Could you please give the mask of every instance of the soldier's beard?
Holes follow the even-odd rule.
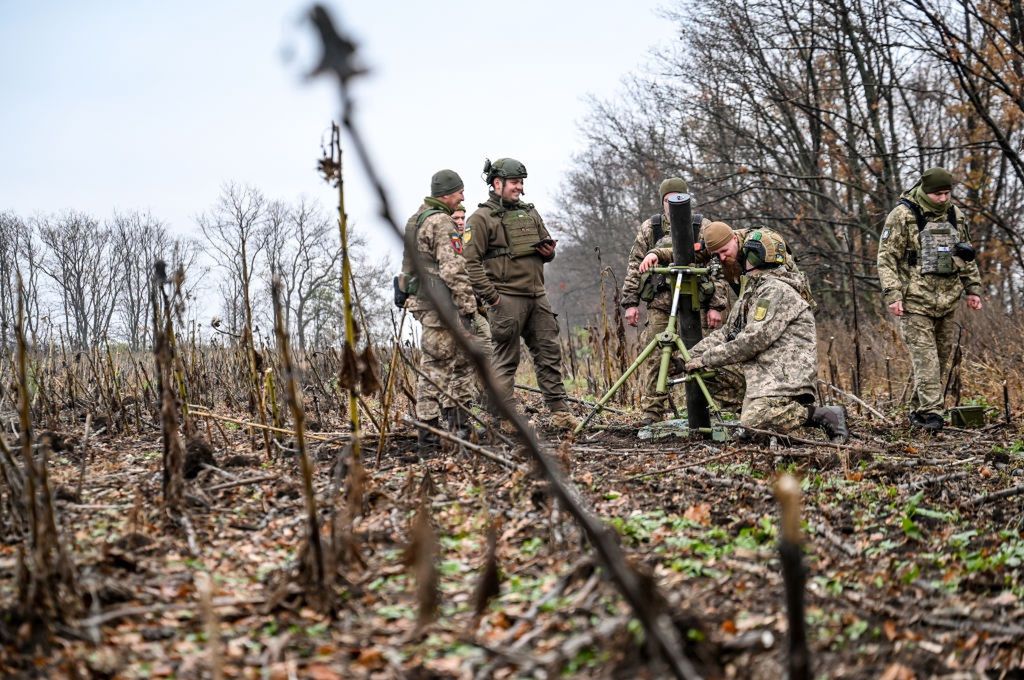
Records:
[[[739,281],[742,272],[738,261],[730,259],[722,259],[722,270],[726,280],[731,282],[735,282]]]

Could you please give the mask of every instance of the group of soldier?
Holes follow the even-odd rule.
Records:
[[[544,284],[544,266],[555,258],[556,245],[534,206],[521,200],[528,171],[523,164],[509,157],[485,163],[483,175],[488,188],[488,197],[469,217],[465,217],[463,180],[453,170],[440,170],[431,179],[431,193],[406,225],[402,292],[412,296],[404,303],[423,327],[421,339],[422,358],[416,389],[416,418],[436,428],[443,417],[449,430],[465,435],[469,419],[461,406],[481,403],[471,364],[461,358],[450,330],[442,322],[440,314],[417,290],[431,285],[445,304],[450,300],[465,332],[473,337],[488,358],[497,398],[511,404],[522,339],[531,354],[538,384],[550,414],[549,425],[560,430],[574,429],[578,423],[568,407],[561,371],[561,353],[557,321],[549,303]],[[417,257],[425,270],[424,280],[410,284],[413,257]],[[434,434],[420,429],[420,446],[427,447],[437,444]]]
[[[489,198],[466,218],[463,180],[452,170],[441,170],[432,177],[431,193],[407,223],[401,291],[407,307],[422,325],[422,358],[416,390],[416,415],[421,421],[465,434],[468,420],[460,406],[482,403],[470,363],[462,359],[441,313],[416,291],[430,285],[489,359],[497,398],[511,403],[522,338],[529,350],[553,429],[569,430],[578,425],[566,402],[557,321],[545,294],[544,266],[555,258],[556,246],[534,205],[521,201],[527,172],[522,162],[504,157],[483,167]],[[697,262],[714,265],[699,286],[705,337],[689,350],[690,361],[673,363],[673,373],[700,372],[717,403],[740,414],[741,433],[788,433],[803,426],[820,427],[833,441],[845,441],[849,435],[843,408],[816,404],[817,345],[812,292],[782,234],[766,227],[732,229],[727,223],[695,217]],[[964,292],[970,309],[982,308],[980,276],[963,213],[950,202],[953,177],[943,168],[928,169],[888,215],[880,239],[877,264],[884,300],[899,323],[901,337],[910,354],[913,373],[910,424],[929,430],[942,429],[944,422],[943,374],[950,359],[954,334],[953,315]],[[641,300],[648,307],[642,342],[666,330],[673,301],[672,284],[653,270],[673,263],[673,248],[667,208],[672,200],[681,200],[689,193],[686,181],[673,176],[660,184],[661,213],[641,223],[631,249],[621,296],[627,324],[638,326]],[[652,362],[645,374],[644,424],[659,422],[672,409],[668,393],[656,390],[658,367]],[[412,277],[412,258],[417,256],[426,273],[421,282]],[[420,445],[435,446],[435,436],[422,429]]]

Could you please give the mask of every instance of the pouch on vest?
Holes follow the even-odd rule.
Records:
[[[666,278],[663,274],[657,273],[649,270],[641,275],[639,291],[639,299],[647,303],[651,302],[659,292],[665,290],[669,287]]]
[[[403,308],[409,296],[409,295],[404,289],[403,278],[405,274],[399,274],[393,277],[393,287],[394,303],[396,307]]]
[[[958,236],[951,224],[944,222],[942,223],[928,223],[919,233],[921,247],[919,260],[922,274],[943,275],[952,275],[958,270],[953,260],[953,248],[958,240]]]
[[[515,209],[505,213],[502,220],[509,249],[509,255],[514,258],[537,254],[534,246],[542,237],[538,223],[528,211],[523,209]]]

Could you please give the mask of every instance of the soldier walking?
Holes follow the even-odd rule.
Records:
[[[933,431],[941,430],[944,425],[944,376],[950,359],[955,333],[954,316],[960,299],[965,292],[968,307],[975,311],[982,308],[981,279],[966,220],[961,210],[951,203],[952,174],[942,168],[936,167],[925,171],[913,187],[901,195],[899,204],[889,213],[882,231],[877,258],[878,271],[884,300],[890,313],[897,317],[901,337],[909,352],[913,371],[913,392],[910,398],[909,420],[912,425]]]

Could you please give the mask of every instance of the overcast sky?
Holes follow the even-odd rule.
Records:
[[[314,62],[317,50],[303,2],[132,1],[22,2],[0,0],[0,205],[25,217],[72,208],[106,219],[114,210],[147,209],[179,232],[195,232],[195,216],[210,207],[226,180],[252,184],[272,198],[293,200],[304,194],[333,207],[336,194],[314,172],[322,138],[339,109],[336,91],[327,81],[309,83],[302,76]],[[613,97],[623,76],[649,61],[650,50],[675,39],[671,24],[657,16],[666,1],[523,0],[519,2],[363,0],[327,5],[360,45],[363,61],[373,71],[357,89],[358,115],[403,220],[416,209],[434,171],[449,166],[464,176],[469,206],[485,199],[480,173],[484,157],[514,156],[528,166],[527,198],[548,214],[571,155],[582,146],[576,127],[587,111],[585,96]],[[383,228],[354,155],[346,158],[347,208],[358,229],[371,235]],[[389,239],[370,239],[375,252],[399,253],[400,245]]]

